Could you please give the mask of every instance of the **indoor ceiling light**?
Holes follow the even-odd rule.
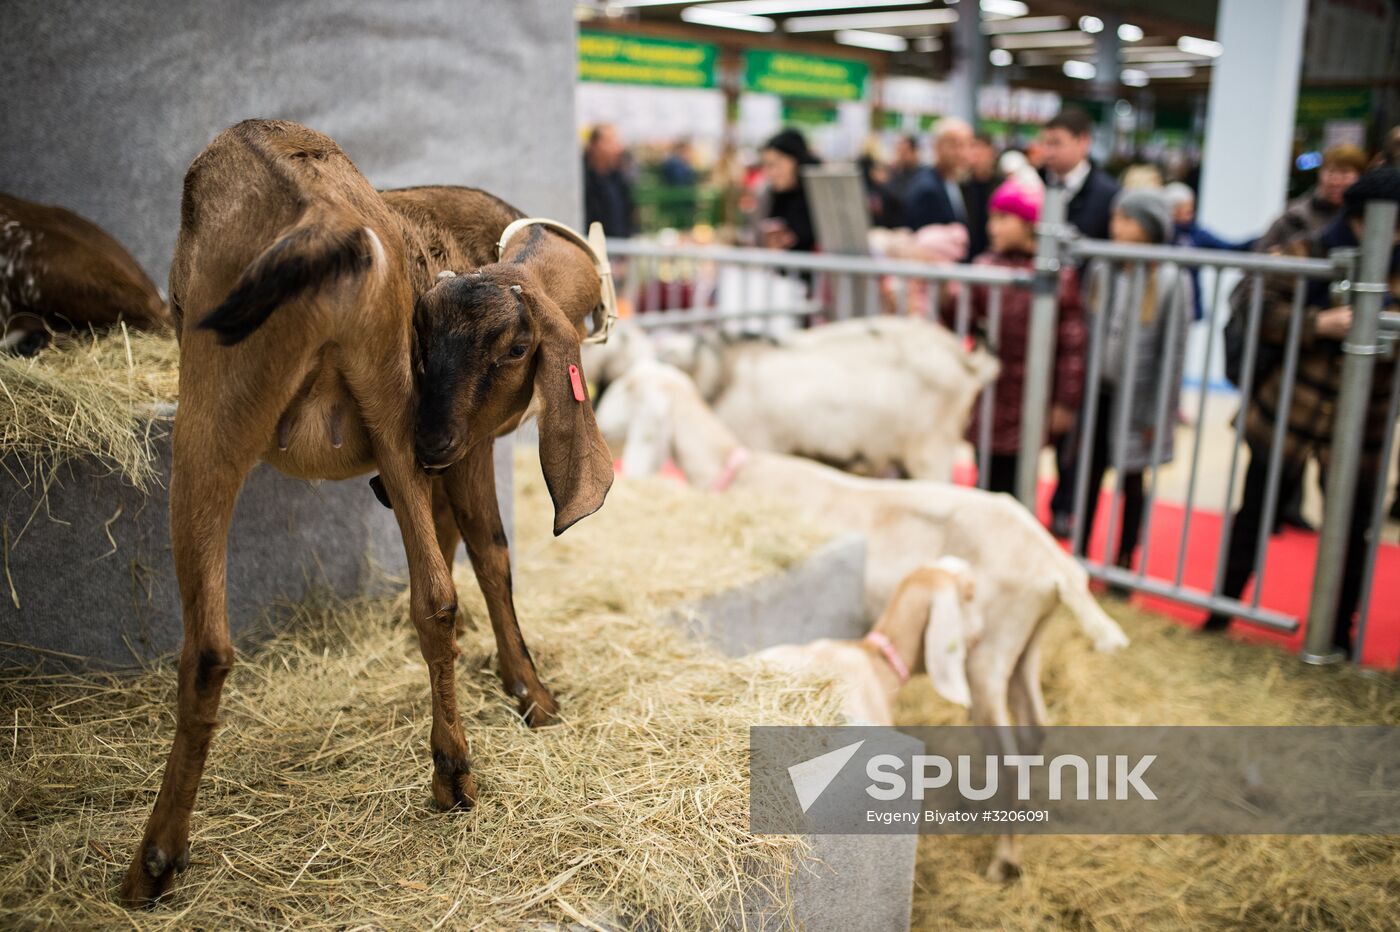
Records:
[[[1182,36],[1178,39],[1177,46],[1181,51],[1211,58],[1220,56],[1224,47],[1218,42],[1190,36]]]
[[[908,47],[908,40],[901,36],[885,33],[860,30],[839,30],[834,33],[834,39],[837,43],[847,45],[892,52],[904,52]]]
[[[983,34],[992,35],[1041,31],[1051,31],[1064,30],[1069,27],[1069,19],[1064,16],[1041,16],[1012,19],[1003,19],[984,21],[981,27]]]
[[[1062,32],[1019,34],[996,36],[993,40],[994,45],[999,48],[1016,49],[1070,47],[1093,44],[1092,38],[1078,31],[1065,31]]]
[[[697,2],[697,0],[606,0],[605,6],[610,7],[625,7],[623,8],[669,5],[678,5]],[[706,2],[706,0],[698,0],[698,2]]]
[[[701,6],[691,6],[682,10],[679,16],[682,20],[694,24],[764,33],[773,31],[777,25],[774,20],[758,16],[719,10]]]
[[[1010,51],[998,48],[992,50],[989,54],[989,61],[993,66],[1002,67],[1011,66],[1014,62],[1014,57]]]
[[[1084,32],[1090,34],[1095,34],[1101,32],[1104,28],[1104,23],[1099,17],[1089,15],[1079,17],[1078,23],[1079,29]]]
[[[1144,32],[1139,26],[1128,23],[1123,23],[1118,27],[1117,32],[1118,37],[1121,41],[1131,43],[1139,41],[1144,38]]]
[[[861,9],[872,6],[871,0],[726,0],[726,2],[712,3],[709,8],[730,12],[754,15],[783,15],[828,10]],[[910,6],[923,4],[927,0],[880,0],[880,6]]]
[[[1188,78],[1194,76],[1195,70],[1192,66],[1182,63],[1149,63],[1141,66],[1141,70],[1153,78]]]
[[[1184,52],[1177,48],[1168,46],[1139,46],[1120,50],[1124,62],[1134,62],[1165,61],[1204,65],[1214,65],[1214,59],[1207,58],[1196,54]]]
[[[1063,73],[1068,77],[1080,80],[1092,80],[1096,75],[1097,71],[1095,66],[1089,62],[1071,59],[1065,62],[1062,67]]]
[[[1124,85],[1135,87],[1143,87],[1148,85],[1149,81],[1149,76],[1147,72],[1139,69],[1123,69],[1120,74],[1120,79]]]
[[[872,29],[947,24],[956,22],[958,14],[951,9],[930,9],[914,11],[899,11],[822,16],[794,17],[783,22],[784,30],[790,32],[813,32],[843,29]]]
[[[983,13],[1011,17],[1025,16],[1029,11],[1027,4],[1018,0],[980,0],[980,8]]]

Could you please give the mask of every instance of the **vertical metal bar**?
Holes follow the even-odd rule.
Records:
[[[623,265],[624,271],[624,281],[623,294],[627,309],[634,316],[638,312],[639,285],[643,263],[642,257],[633,257],[625,260]]]
[[[1120,552],[1115,537],[1120,529],[1117,518],[1121,502],[1125,502],[1123,461],[1131,427],[1131,415],[1134,396],[1137,364],[1137,341],[1142,307],[1146,299],[1146,269],[1143,261],[1134,262],[1126,311],[1127,316],[1124,340],[1125,355],[1114,397],[1114,417],[1111,460],[1114,471],[1114,488],[1109,500],[1103,555],[1104,566],[1116,562]]]
[[[1090,279],[1098,275],[1098,306],[1094,313],[1094,324],[1090,339],[1089,355],[1084,392],[1084,402],[1081,422],[1074,497],[1071,551],[1073,555],[1083,557],[1092,529],[1085,527],[1089,469],[1099,406],[1102,360],[1109,310],[1109,294],[1117,274],[1110,261],[1091,268]]]
[[[838,283],[838,293],[837,304],[834,317],[838,320],[848,319],[851,315],[854,290],[854,285],[851,274],[847,271],[839,274]]]
[[[959,340],[965,342],[970,332],[970,313],[971,286],[965,282],[960,282],[956,302],[955,325],[955,332]]]
[[[1368,526],[1370,530],[1363,581],[1360,596],[1356,637],[1354,644],[1354,662],[1360,663],[1364,650],[1376,569],[1377,555],[1384,525],[1384,505],[1388,484],[1387,465],[1391,462],[1397,430],[1397,418],[1400,414],[1400,365],[1393,369],[1391,390],[1385,423],[1386,427]]]
[[[740,295],[739,302],[735,308],[735,315],[731,320],[736,324],[742,327],[744,319],[741,315],[751,310],[749,297],[752,289],[756,265],[747,263],[743,268],[740,283]],[[716,329],[723,333],[728,332],[726,326],[730,321],[720,320]],[[775,274],[772,270],[758,267],[763,274]]]
[[[992,380],[983,390],[981,395],[979,417],[979,432],[977,445],[978,467],[978,487],[986,489],[990,478],[993,421],[995,413],[996,380]],[[1003,294],[1003,286],[988,286],[986,337],[989,351],[1000,356],[1000,322]]]
[[[1251,389],[1256,359],[1262,302],[1262,277],[1258,272],[1252,275],[1249,316],[1247,324],[1241,376],[1239,414],[1236,419],[1236,428],[1225,489],[1225,505],[1222,509],[1224,516],[1217,560],[1217,570],[1211,594],[1219,595],[1223,587],[1230,547],[1233,521],[1231,517],[1234,488],[1240,450],[1244,442],[1245,427],[1252,393]],[[1279,416],[1287,416],[1287,412],[1280,412]]]
[[[776,292],[778,276],[777,269],[772,269],[765,277],[765,292],[764,303],[761,309],[765,314],[759,318],[760,327],[763,333],[771,334],[775,321],[774,312],[776,305]]]
[[[1155,506],[1162,452],[1168,432],[1174,430],[1177,410],[1168,411],[1169,401],[1174,392],[1173,382],[1179,377],[1176,368],[1177,346],[1185,300],[1189,297],[1190,280],[1184,267],[1177,266],[1176,287],[1173,300],[1167,310],[1169,316],[1165,340],[1166,346],[1157,386],[1153,438],[1150,456],[1151,482],[1145,501],[1140,536],[1142,550],[1137,577],[1145,578],[1150,553],[1152,520]]]
[[[1208,386],[1215,347],[1218,341],[1216,325],[1224,268],[1215,269],[1212,297],[1207,319],[1207,343],[1204,357],[1195,424],[1195,431],[1186,498],[1184,505],[1183,522],[1179,544],[1174,585],[1180,588],[1183,580],[1191,522],[1193,514],[1203,437],[1205,433],[1205,418],[1209,392]],[[1227,500],[1224,519],[1229,520],[1230,514]]]
[[[659,294],[660,290],[661,261],[660,257],[654,257],[650,269],[651,275],[646,284],[646,309],[653,312],[658,310],[660,306]]]
[[[1396,202],[1372,201],[1366,205],[1358,280],[1353,282],[1353,323],[1342,349],[1344,356],[1341,390],[1335,412],[1330,443],[1325,509],[1302,659],[1310,663],[1328,663],[1342,658],[1332,645],[1357,482],[1360,468],[1370,390],[1378,348],[1377,341],[1382,295],[1388,291],[1388,265],[1393,246],[1397,207]]]
[[[898,316],[907,317],[909,313],[909,293],[910,281],[906,278],[901,278],[894,279],[895,299],[896,309]]]
[[[1297,360],[1306,290],[1306,280],[1299,276],[1296,280],[1287,336],[1280,396],[1277,407],[1278,415],[1270,447],[1270,459],[1267,477],[1262,523],[1257,539],[1254,561],[1254,585],[1251,606],[1257,608],[1260,602],[1266,566],[1265,557],[1275,518],[1283,463],[1284,443],[1287,433],[1296,373]]]
[[[1017,473],[1017,496],[1028,509],[1035,513],[1039,454],[1045,436],[1045,423],[1056,340],[1061,247],[1064,236],[1065,201],[1062,189],[1046,190],[1038,233],[1038,240],[1028,335]]]

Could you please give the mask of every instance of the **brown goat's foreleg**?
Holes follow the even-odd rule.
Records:
[[[457,599],[449,568],[435,534],[430,481],[411,458],[411,441],[376,443],[376,459],[403,538],[410,576],[410,610],[429,675],[433,720],[430,737],[434,768],[432,791],[437,804],[445,809],[457,806],[470,807],[475,801],[475,783],[471,774],[468,749],[459,718],[455,684],[455,662],[459,652],[456,640]]]
[[[183,608],[184,638],[179,664],[176,731],[157,801],[120,891],[121,902],[129,906],[148,905],[166,893],[176,873],[187,867],[190,820],[212,736],[215,730],[222,686],[234,660],[225,610],[225,560],[229,525],[238,491],[257,454],[251,446],[241,456],[210,440],[204,424],[180,420],[177,415],[170,497],[172,548]]]
[[[557,702],[541,682],[520,630],[513,602],[513,592],[508,541],[502,523],[496,493],[492,443],[478,443],[444,477],[455,515],[487,607],[497,644],[499,673],[506,691],[518,702],[520,713],[533,728],[555,722],[558,711]]]
[[[432,512],[435,532],[439,549],[450,574],[454,571],[456,554],[462,538],[457,526],[450,500],[443,482],[440,478],[434,478],[431,483]],[[463,633],[470,619],[466,610],[459,607],[454,629],[458,635]]]

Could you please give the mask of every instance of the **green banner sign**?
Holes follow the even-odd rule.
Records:
[[[1295,117],[1300,124],[1317,124],[1332,120],[1367,120],[1371,114],[1371,94],[1369,88],[1330,88],[1299,90]]]
[[[745,53],[745,90],[776,94],[783,97],[837,101],[857,101],[863,99],[869,68],[864,62],[780,52],[752,50]]]
[[[784,123],[801,126],[817,126],[835,123],[839,118],[837,107],[816,102],[798,100],[796,101],[784,101],[782,111]]]
[[[582,31],[578,40],[578,79],[584,81],[695,88],[713,88],[716,84],[717,47],[711,44],[639,37],[615,33]]]

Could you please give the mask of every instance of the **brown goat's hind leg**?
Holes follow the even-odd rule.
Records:
[[[255,446],[236,452],[210,438],[207,421],[196,422],[184,419],[177,418],[173,441],[174,457],[170,493],[172,547],[183,607],[184,637],[179,664],[176,732],[156,804],[120,890],[120,901],[127,906],[151,905],[168,891],[175,874],[187,867],[190,819],[215,727],[222,686],[234,660],[225,610],[225,563],[228,530],[238,490],[256,458]]]
[[[558,703],[541,682],[520,630],[513,602],[513,591],[508,542],[502,523],[496,493],[492,443],[481,443],[469,450],[463,460],[449,470],[444,478],[461,533],[487,606],[497,644],[499,673],[507,693],[517,700],[520,713],[532,728],[550,724],[557,719]]]
[[[429,675],[433,721],[429,740],[434,766],[432,790],[435,801],[443,808],[472,807],[477,793],[471,771],[467,744],[461,726],[455,689],[455,662],[459,652],[456,640],[457,594],[435,530],[430,481],[411,458],[411,438],[376,442],[376,457],[403,539],[410,577],[410,610]]]

